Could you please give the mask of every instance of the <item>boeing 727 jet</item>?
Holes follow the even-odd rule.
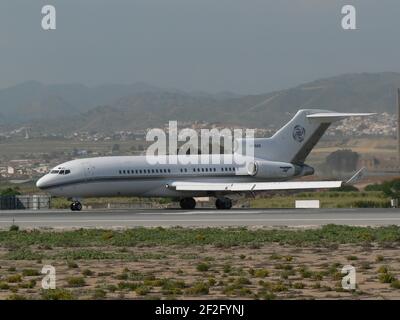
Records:
[[[254,193],[262,191],[338,188],[343,185],[344,181],[290,181],[300,177],[314,174],[314,169],[304,163],[306,158],[328,128],[331,123],[350,117],[372,115],[368,113],[341,113],[324,110],[304,109],[297,112],[293,118],[270,138],[257,138],[241,142],[253,144],[254,156],[249,157],[243,154],[219,155],[221,160],[208,165],[204,158],[210,159],[210,155],[191,155],[192,159],[191,164],[181,164],[187,161],[179,161],[179,154],[177,161],[168,161],[164,164],[155,164],[157,159],[150,160],[145,156],[116,156],[79,159],[66,162],[57,166],[37,181],[37,187],[53,195],[71,199],[71,210],[82,210],[81,199],[91,197],[129,196],[146,197],[171,197],[179,200],[182,209],[194,209],[196,205],[195,197],[216,197],[215,206],[219,209],[230,209],[233,203],[228,196],[237,193]],[[362,172],[360,171],[347,182],[354,182]]]

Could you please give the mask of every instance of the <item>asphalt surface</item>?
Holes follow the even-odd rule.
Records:
[[[80,212],[72,212],[68,210],[48,210],[32,211],[24,210],[0,211],[0,228],[9,228],[13,223],[23,228],[84,228],[88,227],[95,228],[122,228],[142,226],[146,227],[165,226],[200,227],[245,226],[265,226],[272,227],[276,226],[305,227],[319,226],[327,224],[337,224],[367,226],[392,225],[400,225],[400,209],[394,209],[236,209],[223,211],[210,209],[182,210],[160,209],[141,209],[112,210],[84,210]]]

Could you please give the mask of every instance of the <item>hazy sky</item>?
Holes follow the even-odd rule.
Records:
[[[259,93],[288,87],[308,81],[349,72],[400,71],[400,0],[272,0],[50,0],[0,0],[0,87],[6,87],[28,80],[38,80],[45,83],[80,83],[91,85],[110,83],[132,83],[140,81],[163,87],[187,90],[216,92],[226,90],[241,93]],[[341,27],[341,9],[344,4],[354,4],[357,10],[357,31],[344,31]],[[41,27],[41,7],[46,4],[55,5],[57,12],[57,31],[43,31]]]

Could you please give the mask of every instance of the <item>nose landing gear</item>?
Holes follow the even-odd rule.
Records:
[[[78,201],[73,201],[75,202],[71,203],[70,208],[72,211],[81,211],[82,209],[82,204]]]

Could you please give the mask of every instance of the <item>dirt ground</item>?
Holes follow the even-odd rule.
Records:
[[[400,276],[400,268],[399,247],[390,245],[381,246],[376,244],[366,246],[334,245],[327,247],[299,247],[274,243],[260,246],[223,248],[214,246],[168,246],[121,248],[112,247],[96,248],[97,252],[113,254],[120,252],[124,254],[125,259],[117,259],[90,257],[90,247],[87,259],[65,259],[13,260],[9,255],[9,248],[0,248],[0,299],[165,299],[213,299],[217,298],[230,299],[400,299],[399,283],[393,280]],[[342,290],[340,269],[345,265],[355,266],[357,289],[350,291]],[[41,290],[43,276],[40,272],[43,266],[48,264],[56,268],[56,290]],[[54,257],[66,248],[44,248],[31,246],[32,252],[38,251],[45,256]],[[137,258],[129,259],[130,254]]]

